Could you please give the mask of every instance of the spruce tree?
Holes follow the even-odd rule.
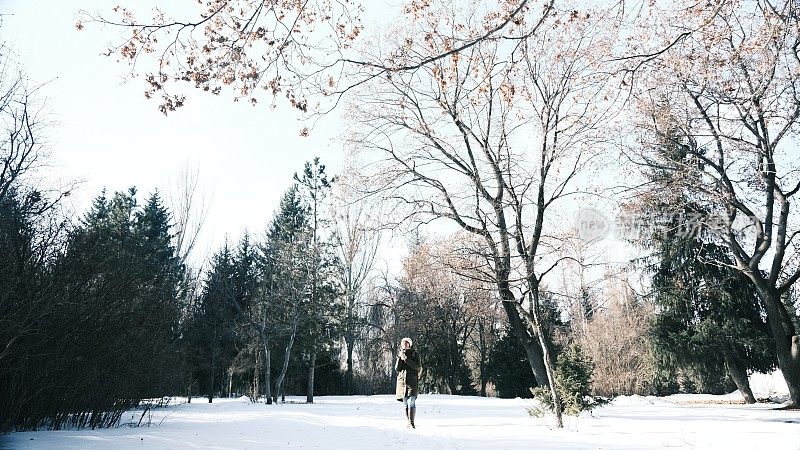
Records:
[[[490,354],[487,370],[490,378],[494,385],[498,398],[532,398],[531,388],[537,386],[536,380],[531,370],[522,345],[511,330],[510,326],[506,326],[506,330],[495,346]]]
[[[213,397],[223,392],[225,375],[235,354],[234,331],[235,310],[233,304],[235,298],[234,283],[234,265],[232,253],[227,243],[213,256],[211,266],[197,308],[192,316],[192,324],[188,337],[192,342],[191,362],[199,388],[208,398],[209,403],[213,401]]]
[[[333,180],[329,179],[324,166],[316,157],[312,162],[306,162],[302,175],[295,174],[294,179],[298,183],[299,191],[304,198],[309,214],[309,224],[312,241],[310,250],[309,270],[310,280],[310,294],[304,307],[303,334],[305,338],[301,344],[306,355],[308,367],[307,386],[307,403],[313,403],[314,393],[314,383],[317,353],[324,346],[323,337],[330,334],[338,293],[335,286],[333,273],[335,266],[332,244],[322,237],[323,229],[329,228],[330,222],[322,213],[324,202],[330,191]]]
[[[48,388],[41,393],[44,398],[59,398],[59,404],[49,412],[48,424],[56,429],[67,424],[78,426],[107,426],[117,422],[121,412],[147,398],[161,397],[174,391],[178,377],[177,325],[180,315],[176,295],[182,276],[182,268],[177,264],[170,241],[168,212],[161,205],[157,195],[151,196],[144,208],[137,205],[135,188],[124,192],[118,192],[110,199],[104,194],[96,198],[90,211],[68,237],[65,252],[57,256],[50,269],[55,296],[53,316],[39,328],[52,337],[54,346],[44,352],[50,366]]]
[[[172,243],[170,214],[162,205],[157,193],[150,196],[144,206],[138,206],[135,188],[117,193],[110,198],[104,192],[94,200],[91,208],[66,236],[62,248],[52,241],[36,243],[37,230],[27,211],[37,208],[37,200],[30,196],[17,200],[13,191],[0,201],[0,248],[6,256],[0,264],[0,338],[13,337],[3,345],[17,356],[10,359],[0,352],[0,395],[11,400],[12,411],[1,411],[1,429],[76,426],[111,426],[119,421],[121,413],[144,400],[175,393],[179,380],[178,326],[181,312],[176,298],[183,276],[183,268],[176,257]],[[10,273],[16,276],[15,282],[7,282]],[[18,306],[28,310],[21,317]]]
[[[641,246],[652,250],[652,254],[645,260],[645,267],[652,273],[654,300],[658,309],[651,333],[655,353],[663,371],[670,372],[681,369],[694,374],[700,390],[719,393],[728,389],[725,377],[727,372],[749,404],[755,401],[747,379],[747,371],[768,371],[775,367],[776,359],[774,347],[756,291],[745,275],[733,268],[728,249],[712,238],[707,227],[712,224],[715,211],[696,202],[680,186],[688,180],[676,182],[668,169],[655,166],[646,174],[651,183],[651,191],[632,209],[645,218],[639,223],[642,232],[636,242]],[[667,135],[659,150],[667,161],[684,161],[687,157],[687,147]]]
[[[311,280],[310,271],[313,259],[311,250],[313,243],[313,238],[310,225],[309,212],[299,192],[298,187],[294,184],[282,197],[278,210],[270,225],[260,259],[264,291],[261,295],[261,301],[266,304],[271,312],[275,324],[276,344],[282,348],[282,362],[272,392],[275,401],[285,395],[284,384],[293,350],[304,314],[304,309],[308,306],[311,293]]]
[[[713,243],[706,243],[695,237],[683,238],[676,236],[667,236],[660,246],[653,276],[654,299],[659,309],[650,334],[661,368],[684,369],[694,374],[699,390],[720,394],[727,390],[726,373],[750,404],[756,401],[749,386],[747,371],[767,372],[775,367],[776,361],[774,346],[752,285],[741,273],[706,261],[726,261],[725,249]]]
[[[591,391],[591,382],[594,365],[590,358],[586,356],[578,344],[572,343],[559,353],[556,368],[555,375],[564,414],[576,416],[582,412],[608,403],[608,400],[590,395]],[[550,390],[543,387],[537,387],[532,389],[533,396],[541,402],[541,406],[527,409],[531,415],[540,416],[544,410],[552,411],[554,407]]]
[[[271,403],[270,385],[271,381],[271,343],[274,332],[272,305],[262,297],[263,290],[262,286],[263,280],[259,259],[258,247],[252,243],[250,235],[246,233],[239,242],[233,260],[232,305],[235,311],[236,349],[237,353],[229,370],[230,376],[229,385],[234,386],[233,375],[248,373],[248,381],[240,381],[241,386],[247,387],[252,402],[257,401],[263,395],[267,397],[267,403]]]

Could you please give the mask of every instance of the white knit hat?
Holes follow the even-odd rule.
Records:
[[[405,337],[401,340],[401,347],[402,347],[404,342],[407,341],[408,341],[410,346],[413,346],[413,342],[411,338]]]

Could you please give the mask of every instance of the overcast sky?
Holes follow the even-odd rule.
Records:
[[[49,128],[47,137],[58,175],[84,181],[71,201],[75,211],[82,214],[104,187],[111,193],[135,185],[143,196],[157,189],[166,195],[172,190],[179,173],[187,165],[199,171],[200,189],[210,207],[202,238],[203,246],[216,251],[226,234],[235,241],[245,229],[261,234],[272,216],[282,194],[291,184],[293,174],[302,170],[304,163],[319,155],[333,175],[340,169],[342,158],[341,144],[336,140],[342,129],[338,115],[334,113],[317,122],[310,137],[301,137],[298,132],[304,125],[296,113],[285,103],[273,111],[263,103],[256,107],[243,103],[234,103],[230,96],[213,97],[198,91],[191,91],[185,107],[167,117],[158,112],[157,103],[143,98],[144,84],[139,78],[124,83],[128,67],[100,54],[117,34],[116,30],[89,25],[81,33],[76,30],[78,8],[108,14],[113,4],[100,0],[39,2],[35,1],[9,0],[0,2],[4,16],[0,32],[4,41],[18,53],[18,59],[34,85],[42,85],[40,92],[56,125]]]

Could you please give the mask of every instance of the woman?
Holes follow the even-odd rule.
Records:
[[[401,340],[401,347],[395,367],[397,374],[396,396],[398,401],[404,402],[406,415],[408,426],[415,429],[415,416],[416,408],[415,403],[418,393],[418,386],[420,366],[419,357],[413,347],[413,343],[411,339],[407,337]]]

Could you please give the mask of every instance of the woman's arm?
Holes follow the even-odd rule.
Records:
[[[405,359],[405,364],[412,369],[416,371],[418,371],[420,367],[419,362],[419,356],[417,352],[415,351],[409,356]]]

